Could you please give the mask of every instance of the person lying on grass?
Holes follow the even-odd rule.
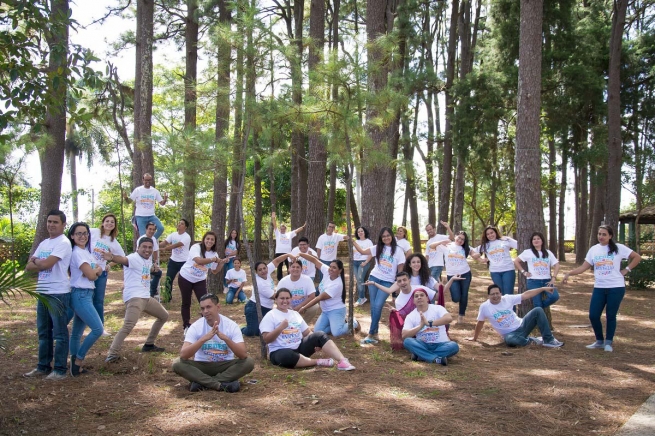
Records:
[[[554,288],[549,286],[538,288],[519,294],[502,295],[500,289],[497,285],[493,284],[488,287],[489,299],[480,306],[474,336],[466,339],[476,342],[486,320],[489,320],[494,330],[501,335],[508,346],[515,347],[523,347],[533,342],[551,348],[559,348],[565,344],[555,339],[551,332],[548,320],[544,311],[541,307],[534,307],[522,320],[512,309],[523,300],[531,298],[543,292],[552,293]],[[535,326],[539,327],[542,339],[528,336]]]
[[[287,368],[299,368],[315,366],[332,367],[336,361],[338,370],[350,371],[355,369],[343,355],[333,341],[323,331],[316,331],[312,333],[305,321],[299,313],[291,309],[292,296],[291,291],[285,288],[279,288],[275,295],[276,308],[267,313],[262,320],[259,327],[264,340],[268,344],[271,364]],[[325,359],[313,359],[309,357],[321,348],[330,358]]]

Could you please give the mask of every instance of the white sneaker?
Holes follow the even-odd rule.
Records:
[[[611,344],[605,344],[604,347],[604,351],[609,352],[613,352],[613,348]]]
[[[186,338],[186,335],[188,331],[189,327],[188,326],[184,328],[183,338]]]
[[[107,330],[103,330],[102,336],[109,336],[110,338],[111,334],[111,332],[110,334]]]
[[[558,348],[563,346],[565,344],[564,343],[557,340],[558,339],[553,338],[550,342],[543,342],[542,346],[549,348]]]
[[[541,337],[529,337],[528,339],[533,343],[540,346],[543,345],[543,338]]]
[[[365,304],[368,300],[365,298],[359,298],[355,304],[355,307],[361,306]]]
[[[597,341],[585,347],[588,349],[603,349],[604,347],[604,345],[602,341]]]

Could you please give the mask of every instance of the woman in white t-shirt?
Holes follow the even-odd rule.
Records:
[[[569,276],[580,274],[593,266],[594,270],[595,281],[589,309],[589,316],[596,338],[595,342],[586,347],[590,349],[604,348],[605,351],[613,352],[612,344],[617,322],[616,317],[622,300],[625,294],[625,276],[641,262],[641,256],[624,245],[615,243],[613,239],[614,231],[609,225],[601,225],[598,229],[597,238],[599,243],[590,248],[582,265],[566,274],[562,283],[567,283]],[[606,333],[603,337],[601,317],[604,308],[606,312]],[[623,259],[629,259],[629,264],[622,270],[621,263]]]
[[[115,214],[109,213],[102,217],[100,229],[90,229],[90,249],[96,260],[96,264],[103,268],[103,272],[95,281],[95,290],[93,298],[93,303],[104,326],[104,303],[108,274],[108,272],[114,264],[103,259],[103,253],[110,252],[121,256],[125,256],[124,250],[117,239],[117,220]]]
[[[514,261],[514,263],[519,272],[527,278],[527,290],[530,290],[548,286],[553,287],[553,293],[544,292],[532,298],[534,307],[539,307],[546,308],[558,301],[559,297],[559,293],[554,287],[556,283],[556,279],[560,268],[559,261],[552,252],[544,247],[544,237],[542,233],[538,232],[534,232],[531,236],[530,241],[530,248],[523,251]],[[527,270],[523,268],[522,262],[527,265]],[[554,273],[551,276],[551,267]]]
[[[233,268],[227,271],[225,276],[225,280],[227,283],[227,287],[226,304],[232,304],[235,297],[237,298],[240,303],[245,303],[247,299],[243,288],[247,282],[246,272],[241,267],[241,260],[237,258],[231,260],[233,263]]]
[[[481,257],[477,252],[469,247],[468,235],[464,231],[460,231],[456,234],[454,242],[447,240],[433,243],[430,247],[434,249],[439,245],[445,245],[445,260],[447,280],[456,275],[460,275],[463,279],[455,282],[451,285],[450,292],[452,301],[459,304],[459,310],[458,323],[463,323],[468,303],[468,294],[472,277],[471,270],[467,260],[469,256],[476,260],[480,261]]]
[[[402,249],[398,246],[394,237],[392,229],[388,227],[384,227],[380,230],[377,245],[363,250],[355,240],[353,240],[353,245],[360,254],[375,256],[376,262],[375,266],[370,274],[369,281],[378,283],[386,287],[390,287],[394,283],[396,274],[402,270],[405,263],[405,255]],[[369,285],[368,287],[371,305],[371,325],[368,334],[361,342],[363,344],[375,344],[379,343],[378,334],[379,322],[381,317],[383,306],[389,295],[379,290],[375,285]]]
[[[252,275],[253,286],[256,285],[260,301],[262,317],[272,309],[274,304],[273,300],[275,284],[271,275],[280,263],[287,259],[287,253],[277,257],[271,262],[267,264],[261,261],[257,262],[254,267],[255,274]],[[246,326],[241,329],[243,335],[251,337],[260,335],[259,326],[259,321],[256,304],[256,296],[253,288],[252,294],[244,308],[244,313],[246,320]]]
[[[515,285],[516,277],[515,267],[509,250],[518,248],[517,241],[511,238],[501,236],[500,232],[497,227],[490,225],[485,228],[482,237],[481,244],[477,250],[480,255],[485,257],[489,265],[489,269],[492,280],[501,290],[502,295],[513,294]]]
[[[272,211],[271,218],[276,242],[275,249],[275,257],[292,252],[292,241],[295,236],[305,228],[306,224],[296,229],[289,232],[286,231],[287,229],[286,225],[282,223],[278,229],[276,217],[276,213]],[[277,280],[280,281],[283,276],[283,263],[286,267],[288,275],[289,271],[289,263],[287,258],[284,262],[279,264],[277,270]]]
[[[239,233],[237,229],[232,229],[229,235],[224,242],[224,257],[228,260],[226,265],[223,270],[226,272],[234,268],[234,259],[238,258],[238,254],[240,247],[239,237]],[[227,279],[224,279],[224,287],[228,287]],[[224,292],[228,292],[225,289]]]
[[[427,260],[423,254],[419,253],[412,253],[407,259],[407,261],[404,266],[404,271],[409,273],[411,285],[427,287],[431,289],[437,289],[439,283],[431,275]]]
[[[331,261],[329,267],[322,263],[318,258],[306,253],[299,253],[299,256],[311,261],[321,270],[323,277],[318,288],[319,295],[313,298],[300,309],[299,313],[302,315],[310,308],[316,304],[320,304],[322,312],[315,324],[314,330],[330,334],[336,337],[344,335],[349,332],[349,326],[346,317],[345,295],[346,295],[343,263],[338,259]],[[357,321],[353,319],[353,326],[355,330],[359,330],[359,325]]]
[[[401,248],[407,257],[411,252],[411,247],[410,243],[407,238],[408,233],[407,229],[403,226],[398,226],[396,230],[396,241],[397,245]]]
[[[353,270],[357,283],[358,299],[354,306],[360,306],[366,303],[366,287],[364,284],[371,269],[373,256],[360,254],[357,250],[353,250]],[[356,229],[357,242],[359,246],[364,249],[372,247],[373,243],[369,238],[369,230],[361,226]]]
[[[68,236],[73,247],[70,264],[71,306],[74,316],[69,348],[71,359],[70,372],[72,376],[77,376],[86,371],[81,368],[86,355],[93,344],[103,335],[103,324],[93,304],[93,296],[95,288],[94,282],[103,272],[103,268],[97,264],[96,260],[90,249],[90,229],[86,223],[78,222],[69,227]],[[91,331],[81,344],[81,337],[87,325]],[[69,317],[73,317],[73,314],[69,313]]]
[[[285,288],[281,288],[275,294],[276,308],[268,312],[261,321],[260,328],[263,339],[268,344],[270,360],[272,364],[286,368],[301,368],[314,366],[331,367],[337,362],[337,369],[346,371],[355,369],[343,355],[333,341],[322,331],[316,331],[312,333],[299,313],[291,309],[291,302],[292,298],[291,291]],[[318,349],[322,349],[329,358],[325,359],[311,359],[310,357]]]
[[[215,233],[210,231],[204,234],[201,242],[192,246],[189,251],[187,259],[180,270],[178,280],[178,284],[181,294],[181,314],[183,323],[183,327],[186,335],[186,329],[191,326],[190,317],[191,298],[194,293],[199,302],[201,297],[207,293],[207,288],[206,281],[208,273],[211,269],[212,274],[217,274],[224,265],[224,261],[219,258],[216,252],[216,244],[217,238]]]

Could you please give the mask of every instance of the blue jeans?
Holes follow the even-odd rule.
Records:
[[[370,261],[367,265],[361,266],[364,260],[353,260],[353,269],[357,283],[358,298],[362,299],[366,297],[366,286],[363,284],[366,280],[366,276],[370,271],[372,263]]]
[[[346,320],[346,306],[345,308],[330,310],[332,311],[322,312],[315,324],[314,329],[315,333],[321,331],[327,334],[331,334],[335,337],[341,336],[348,333],[348,324]],[[358,323],[354,322],[354,327],[356,327]]]
[[[434,362],[436,358],[450,357],[453,356],[459,352],[459,347],[457,343],[453,341],[449,341],[438,343],[427,343],[414,338],[406,338],[403,342],[404,347],[413,354],[417,356],[419,361]]]
[[[230,269],[233,269],[234,265],[234,258],[231,258],[228,263],[224,266],[222,271],[223,281],[224,287],[228,287],[228,284],[226,278],[225,280],[225,276]]]
[[[558,301],[560,297],[558,292],[556,288],[553,288],[552,295],[546,292],[542,292],[538,295],[532,298],[533,306],[538,307],[546,308]],[[527,290],[530,290],[538,288],[545,287],[550,281],[550,279],[527,279]],[[546,298],[542,299],[545,294]]]
[[[380,322],[383,307],[385,302],[390,295],[385,292],[380,290],[374,285],[369,285],[368,287],[370,300],[371,322],[369,331],[369,335],[374,335],[378,334],[379,320]],[[392,282],[384,281],[374,276],[370,276],[369,280],[373,282],[381,284],[382,286],[389,287],[393,284]]]
[[[468,294],[470,285],[472,278],[472,274],[470,271],[460,276],[464,278],[464,280],[457,280],[453,281],[450,287],[450,292],[452,301],[459,304],[459,312],[458,312],[460,316],[465,316],[466,309],[468,304]],[[452,276],[447,276],[447,279],[450,280]]]
[[[103,332],[103,324],[93,304],[94,290],[92,289],[71,288],[71,297],[70,299],[71,307],[74,312],[73,325],[70,338],[70,355],[83,360],[91,347],[101,336]],[[90,327],[91,331],[80,345],[82,335],[87,325]]]
[[[226,304],[232,304],[237,290],[239,288],[227,287],[228,291],[226,295]],[[246,295],[243,290],[239,290],[238,294],[236,295],[238,299],[241,303],[245,302],[247,299]]]
[[[153,297],[158,293],[158,288],[160,280],[162,276],[162,271],[160,270],[158,271],[152,271],[151,273],[150,292],[150,296]]]
[[[50,302],[50,308],[47,308],[41,301],[37,301],[37,315],[36,319],[39,343],[38,356],[38,364],[37,368],[41,371],[48,372],[52,369],[51,364],[54,357],[54,371],[60,374],[65,374],[67,371],[67,363],[69,347],[68,316],[68,309],[70,305],[70,292],[65,294],[43,295]]]
[[[441,283],[440,277],[443,270],[444,266],[432,266],[434,267],[430,267],[430,275],[439,283]]]
[[[259,325],[259,321],[256,308],[256,304],[250,300],[246,304],[244,308],[244,312],[246,320],[246,326],[241,329],[242,334],[249,337],[256,336],[260,335]],[[271,310],[261,305],[262,318]]]
[[[514,289],[516,278],[516,273],[515,269],[501,272],[492,272],[490,273],[493,283],[499,287],[501,291],[502,295],[509,295],[514,293]]]
[[[135,218],[139,232],[139,236],[144,235],[146,230],[147,223],[152,222],[156,225],[157,229],[154,235],[154,238],[157,239],[161,236],[164,230],[164,227],[160,221],[154,214],[150,216],[135,216]]]
[[[605,340],[612,341],[615,333],[617,323],[616,318],[620,305],[625,294],[625,287],[619,287],[615,288],[594,288],[590,302],[589,313],[589,318],[595,334],[596,340],[603,341],[603,332],[601,320],[602,311],[605,307],[606,315],[607,333],[606,331]]]
[[[107,271],[103,271],[103,273],[94,281],[95,287],[95,291],[93,294],[93,306],[96,310],[97,313],[100,318],[102,324],[104,325],[104,302],[108,275]]]
[[[535,326],[538,326],[543,338],[544,342],[550,342],[554,339],[545,313],[541,307],[536,307],[529,312],[522,320],[521,325],[514,331],[509,333],[504,336],[505,343],[509,346],[525,346],[529,344],[528,336]]]

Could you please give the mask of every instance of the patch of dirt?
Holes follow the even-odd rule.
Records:
[[[109,365],[103,363],[112,338],[102,337],[86,357],[91,373],[59,382],[23,378],[21,374],[35,368],[38,344],[35,321],[35,303],[27,298],[12,301],[12,306],[0,305],[0,331],[7,339],[7,352],[0,352],[0,435],[42,434],[201,435],[207,434],[242,435],[396,434],[485,435],[529,434],[550,435],[613,434],[655,390],[653,303],[655,292],[629,290],[620,308],[614,354],[584,348],[595,339],[586,317],[594,278],[590,273],[572,278],[572,283],[560,289],[561,300],[551,309],[556,338],[567,343],[561,350],[540,347],[506,348],[497,334],[486,324],[478,344],[464,340],[472,335],[478,307],[486,298],[486,286],[492,282],[486,269],[475,264],[466,323],[450,328],[451,338],[460,344],[460,353],[446,367],[411,361],[407,352],[390,352],[387,327],[388,311],[383,312],[380,345],[360,347],[359,343],[370,322],[369,305],[356,309],[356,317],[363,322],[363,334],[337,339],[337,344],[358,370],[343,373],[333,369],[288,370],[274,367],[260,357],[259,338],[245,338],[249,354],[258,362],[254,371],[242,380],[242,392],[235,394],[208,391],[189,393],[188,383],[170,370],[183,341],[177,284],[172,302],[166,305],[171,315],[156,343],[168,351],[155,356],[138,352],[154,319],[144,315],[124,344],[121,363]],[[121,298],[122,272],[111,272],[108,287],[106,325],[114,333],[121,327],[124,310]],[[222,313],[241,323],[245,323],[242,305],[222,305]],[[456,314],[456,307],[447,296],[447,309]],[[191,314],[198,315],[198,304],[194,302]],[[564,271],[573,268],[573,263],[564,263]]]

